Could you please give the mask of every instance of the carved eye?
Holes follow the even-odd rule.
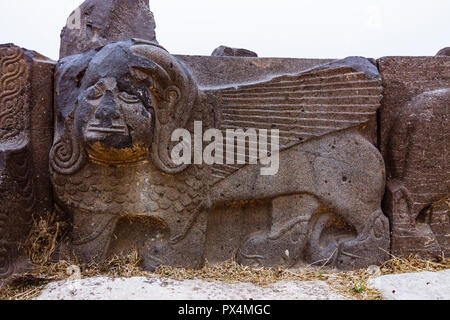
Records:
[[[102,97],[103,95],[103,91],[100,87],[96,85],[90,89],[89,90],[87,97],[90,100],[96,100]]]
[[[119,98],[123,101],[127,103],[136,103],[140,102],[139,98],[137,96],[133,95],[131,95],[125,92],[121,92],[119,95]]]
[[[178,87],[174,86],[169,86],[165,91],[165,96],[166,100],[172,103],[176,103],[180,100],[181,94],[181,93]]]

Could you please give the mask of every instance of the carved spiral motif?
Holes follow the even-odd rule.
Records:
[[[82,150],[81,150],[79,142],[73,136],[72,138],[62,137],[53,146],[50,153],[50,163],[53,170],[60,174],[67,175],[73,174],[79,170],[82,166],[84,162],[84,155]]]
[[[27,76],[27,65],[24,60],[24,54],[20,48],[12,48],[0,57],[0,138],[3,140],[13,137],[19,134],[18,126],[23,125],[23,119],[21,119],[21,111],[25,106],[25,102],[22,93],[26,86]]]

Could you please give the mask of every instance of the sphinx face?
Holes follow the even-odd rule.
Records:
[[[153,129],[153,118],[154,110],[148,107],[149,103],[144,104],[139,97],[130,90],[125,90],[118,85],[118,79],[111,77],[99,79],[96,83],[85,90],[80,96],[79,105],[80,110],[77,117],[77,127],[83,138],[87,153],[91,161],[100,164],[109,165],[124,165],[141,162],[146,159],[152,143]]]
[[[50,163],[52,171],[62,175],[71,175],[82,169],[89,162],[106,166],[120,167],[151,162],[164,173],[173,174],[183,171],[187,166],[174,163],[170,157],[170,138],[173,131],[186,125],[198,94],[198,88],[189,73],[179,61],[158,45],[139,40],[129,40],[109,44],[98,51],[93,50],[82,54],[66,57],[58,63],[55,74],[56,93],[55,98],[55,132],[54,143],[50,153]]]

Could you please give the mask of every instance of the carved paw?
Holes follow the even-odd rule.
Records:
[[[266,266],[264,267],[279,266],[290,267],[298,260],[302,247],[302,240],[292,241],[291,236],[292,230],[277,239],[272,239],[269,234],[256,235],[248,239],[239,250],[236,258],[237,262],[243,265],[254,266]]]
[[[335,265],[343,243],[350,241],[356,237],[355,231],[350,228],[340,226],[335,216],[332,213],[327,212],[314,216],[310,223],[308,236],[309,238],[304,252],[305,260],[312,265],[318,266]]]
[[[363,231],[354,239],[340,243],[334,265],[340,269],[346,270],[358,268],[364,268],[372,265],[376,265],[386,261],[389,257],[389,246],[390,242],[389,237],[389,225],[388,220],[381,211],[377,211],[372,215]]]

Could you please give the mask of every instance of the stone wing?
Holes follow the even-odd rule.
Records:
[[[220,129],[224,131],[228,129],[278,129],[280,136],[280,151],[323,135],[361,125],[373,119],[380,105],[382,97],[382,91],[381,80],[376,66],[366,58],[352,57],[312,69],[299,74],[278,76],[268,81],[252,84],[247,84],[223,89],[219,91],[220,101]],[[214,165],[213,174],[216,180],[221,180],[237,171],[242,165],[224,165]],[[248,143],[246,149],[248,155]]]

